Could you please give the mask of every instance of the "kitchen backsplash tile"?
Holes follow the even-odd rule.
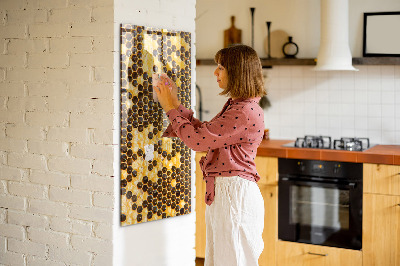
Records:
[[[395,117],[395,106],[392,104],[382,104],[382,118],[386,118],[388,117],[392,118]]]
[[[382,94],[382,99],[381,97],[382,103],[383,104],[390,104],[394,105],[395,101],[395,91],[393,90],[389,90],[391,91],[384,91]]]
[[[268,110],[264,110],[266,127],[270,129],[270,137],[277,139],[292,139],[307,134],[317,134],[328,135],[334,138],[345,137],[370,137],[371,143],[392,144],[400,144],[400,66],[379,66],[357,65],[358,72],[343,71],[333,72],[321,71],[317,72],[312,70],[313,66],[275,66],[271,69],[263,70],[267,77],[265,81],[271,106]],[[207,113],[203,113],[203,120],[210,120],[222,107],[227,98],[217,95],[220,91],[213,75],[215,66],[197,66],[197,84],[201,87],[203,108]]]

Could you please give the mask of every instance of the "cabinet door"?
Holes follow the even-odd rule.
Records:
[[[275,256],[276,252],[277,234],[277,220],[278,188],[277,186],[273,186],[259,185],[264,201],[264,207],[265,211],[264,220],[264,228],[263,233],[264,249],[259,259],[259,266],[267,266],[276,265],[276,260]]]
[[[205,187],[205,183],[203,180],[203,175],[199,165],[199,159],[207,153],[197,152],[195,157],[196,165],[196,177],[195,181],[196,191],[196,234],[195,238],[196,240],[196,257],[205,258],[206,234],[205,215],[205,211],[206,205],[204,200],[206,188]]]
[[[400,196],[395,196],[371,194],[364,194],[363,199],[363,266],[378,266],[382,265],[395,266],[400,266]]]
[[[298,243],[283,241],[278,241],[277,250],[277,265],[280,266],[351,266],[362,266],[362,252],[360,251],[345,249],[321,246]]]
[[[400,166],[393,165],[373,164],[363,164],[363,181],[364,185],[363,187],[364,193],[373,193],[393,195],[400,195]]]
[[[258,184],[267,185],[277,185],[278,183],[278,158],[260,156],[256,156],[255,162],[257,170],[261,178],[258,183]]]

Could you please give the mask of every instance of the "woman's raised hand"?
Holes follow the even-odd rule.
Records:
[[[175,83],[167,77],[163,75],[159,76],[157,74],[153,74],[153,90],[157,95],[158,100],[161,106],[164,110],[166,112],[170,111],[169,110],[177,108],[179,105],[179,100],[177,105],[177,97],[176,93],[172,93],[174,85],[176,87]],[[175,90],[177,91],[177,87]]]
[[[175,82],[168,77],[167,74],[163,73],[160,77],[161,77],[161,79],[164,83],[167,82],[171,87],[171,95],[175,108],[178,108],[180,104],[180,102],[178,98],[178,88]]]

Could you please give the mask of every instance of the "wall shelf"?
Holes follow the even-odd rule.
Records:
[[[261,58],[261,63],[263,67],[270,67],[278,65],[282,66],[283,65],[316,65],[316,59],[312,58],[275,58],[269,59],[265,58]],[[400,57],[362,57],[360,58],[352,58],[353,65],[400,65]],[[214,59],[197,59],[196,62],[197,65],[215,65]]]
[[[353,61],[352,61],[354,65],[400,65],[400,57],[362,57],[360,58],[353,58]]]

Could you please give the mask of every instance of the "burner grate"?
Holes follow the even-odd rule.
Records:
[[[327,136],[315,136],[307,135],[303,138],[297,138],[295,143],[294,145],[295,147],[312,148],[317,148],[330,149],[331,147],[331,137]]]
[[[362,151],[369,148],[370,147],[370,143],[368,138],[343,138],[342,136],[342,138],[338,140],[334,140],[334,143],[333,148],[336,149],[341,150],[358,151]]]
[[[352,151],[363,151],[371,147],[370,142],[368,138],[360,138],[354,137],[352,138],[348,137],[344,137],[337,139],[332,142],[330,136],[312,135],[306,135],[303,137],[298,137],[295,142],[290,143],[283,145],[288,147],[307,148],[326,149],[330,149]]]

